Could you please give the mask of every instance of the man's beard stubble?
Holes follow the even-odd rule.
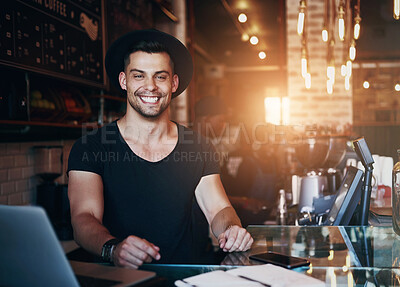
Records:
[[[132,94],[133,93],[128,93],[128,101],[131,107],[136,111],[142,116],[148,118],[155,118],[159,116],[169,107],[170,101],[164,102],[162,102],[160,108],[159,106],[159,110],[155,111],[155,112],[150,109],[149,110],[150,112],[146,111],[143,107],[145,106],[140,105],[141,101],[140,96],[152,96],[156,95],[159,99],[161,102],[161,99],[169,97],[168,96],[168,94],[161,92],[144,93],[142,92],[136,91]],[[135,99],[136,97],[137,101],[133,101],[132,99]]]

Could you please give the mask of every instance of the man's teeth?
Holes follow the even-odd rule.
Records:
[[[141,97],[141,98],[144,102],[153,103],[154,103],[158,101],[158,97]]]

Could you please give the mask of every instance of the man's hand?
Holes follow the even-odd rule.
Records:
[[[249,249],[254,241],[250,234],[243,228],[237,225],[234,225],[230,227],[225,231],[218,236],[218,240],[220,248],[225,252],[241,251],[245,251]]]
[[[113,254],[113,261],[116,266],[132,268],[136,269],[144,263],[150,263],[154,259],[158,261],[161,257],[159,253],[160,248],[151,243],[144,239],[134,236],[128,236],[125,240],[118,244],[114,253]]]

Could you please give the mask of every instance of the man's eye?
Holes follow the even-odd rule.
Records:
[[[165,76],[159,75],[156,77],[158,80],[162,80],[162,81],[167,79],[167,77]]]
[[[137,79],[142,79],[143,77],[143,75],[134,75],[134,78]]]

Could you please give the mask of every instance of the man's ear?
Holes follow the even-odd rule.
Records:
[[[119,77],[119,83],[121,87],[123,90],[127,90],[126,83],[126,74],[124,72],[120,72]]]
[[[177,74],[174,74],[174,75],[172,79],[172,93],[176,92],[177,88],[178,90],[179,82],[179,78]]]

